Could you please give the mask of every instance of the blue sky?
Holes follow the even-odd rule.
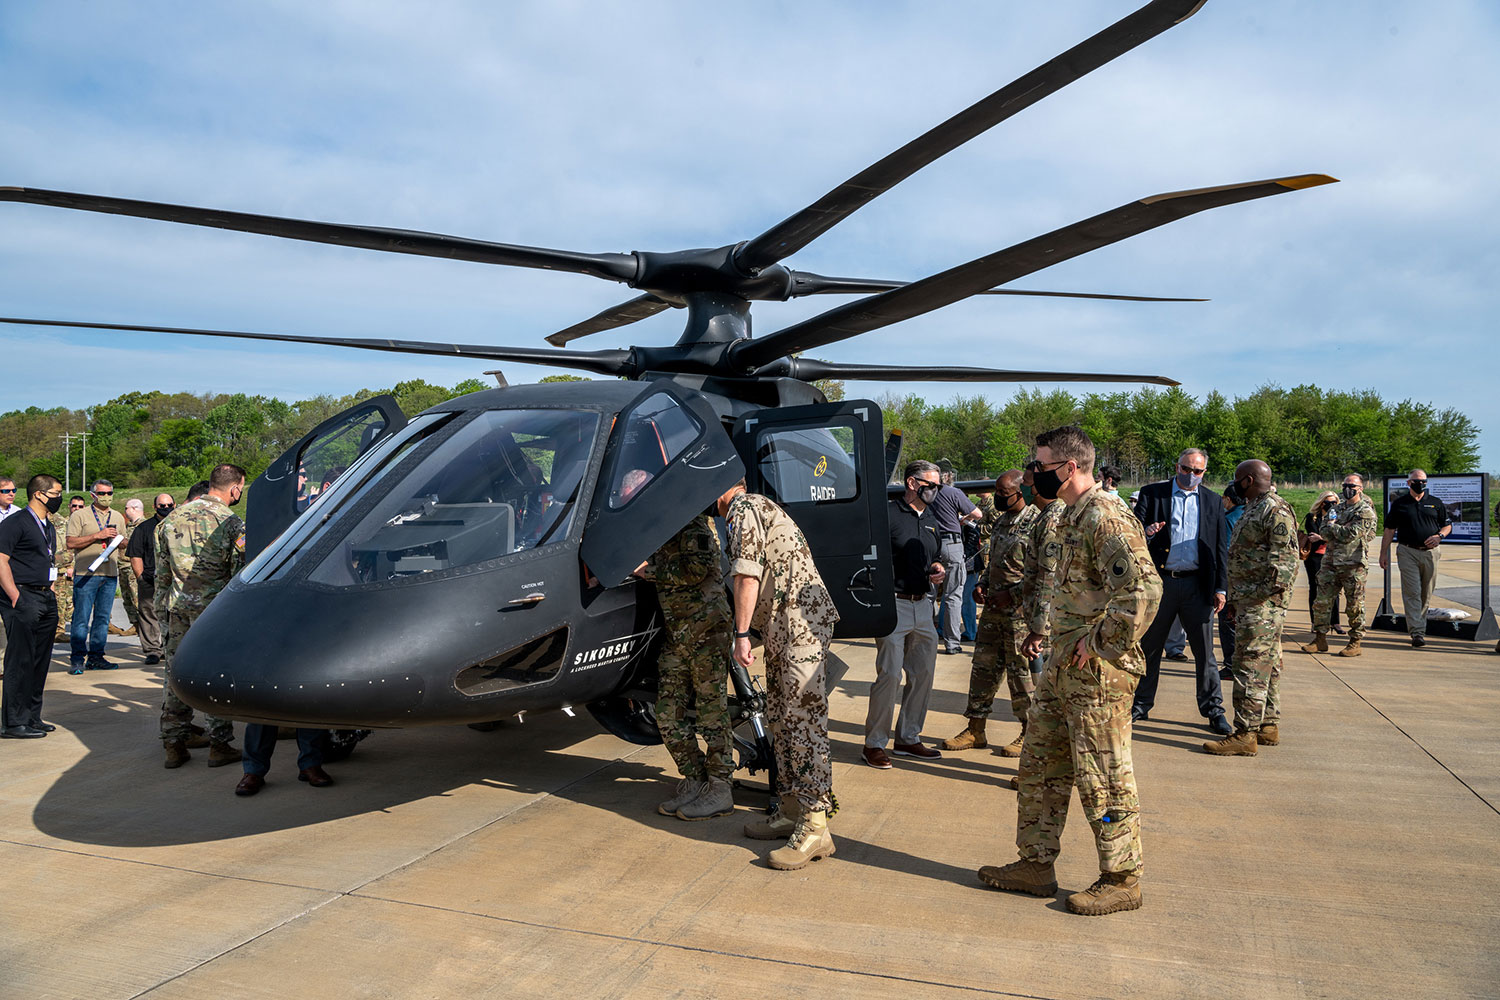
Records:
[[[10,0],[0,13],[0,182],[588,251],[665,250],[726,244],[757,234],[924,130],[1123,15],[1131,3],[681,3],[294,2],[93,4]],[[1195,395],[1305,382],[1459,407],[1480,425],[1484,469],[1500,470],[1497,205],[1500,6],[1485,2],[1320,4],[1210,0],[1196,16],[927,167],[788,260],[790,266],[831,274],[914,279],[1149,194],[1308,172],[1330,173],[1342,183],[1202,214],[1023,279],[1018,287],[1210,297],[1204,304],[1137,304],[1027,299],[975,299],[814,353],[830,360],[1168,373]],[[52,209],[0,203],[0,315],[530,346],[634,292],[581,276],[389,255]],[[296,399],[419,378],[450,385],[493,364],[150,335],[5,329],[0,407],[96,404],[129,389],[251,392]],[[574,345],[595,348],[674,342],[683,314],[676,312]],[[756,331],[769,333],[845,300],[823,297],[755,307]],[[967,387],[865,383],[850,394],[909,389],[942,400]],[[535,380],[548,370],[505,364],[511,382]],[[981,388],[1001,400],[1013,385]]]

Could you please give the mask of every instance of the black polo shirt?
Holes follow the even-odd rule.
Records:
[[[140,577],[144,580],[155,581],[155,535],[156,529],[161,520],[161,516],[153,514],[135,527],[126,548],[126,558],[141,558],[143,562],[143,570]]]
[[[938,558],[941,548],[936,517],[930,505],[920,513],[907,504],[904,498],[899,497],[890,501],[888,507],[895,592],[906,596],[926,594],[930,587],[929,571]]]
[[[56,532],[50,522],[44,518],[40,527],[34,512],[28,507],[0,521],[0,553],[10,556],[10,568],[15,582],[18,586],[47,587],[51,584],[50,574],[57,542]]]
[[[1442,527],[1450,523],[1447,507],[1429,491],[1418,499],[1407,493],[1393,499],[1384,527],[1396,530],[1395,540],[1398,544],[1419,547],[1431,536],[1439,533]]]

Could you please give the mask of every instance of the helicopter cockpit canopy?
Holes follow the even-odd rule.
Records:
[[[366,453],[326,490],[288,532],[246,568],[244,580],[251,583],[282,578],[303,564],[302,553],[318,559],[307,577],[310,582],[335,587],[378,585],[487,563],[575,536],[580,492],[598,436],[601,414],[596,410],[537,408],[425,413]]]

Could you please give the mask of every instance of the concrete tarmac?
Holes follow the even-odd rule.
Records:
[[[1491,645],[1438,640],[1419,652],[1394,633],[1369,633],[1361,659],[1297,653],[1308,619],[1300,591],[1287,627],[1282,744],[1249,759],[1207,757],[1188,664],[1165,662],[1158,708],[1135,731],[1146,866],[1143,909],[1094,919],[1067,914],[1062,897],[1093,882],[1097,860],[1076,800],[1058,866],[1062,890],[1051,901],[984,889],[974,870],[1014,859],[1014,762],[989,749],[877,771],[861,763],[862,726],[874,659],[873,642],[836,644],[847,671],[831,693],[838,854],[796,873],[773,872],[763,862],[770,845],[743,839],[739,829],[766,797],[751,778],[734,816],[690,824],[654,812],[676,780],[665,750],[626,745],[587,718],[550,713],[484,733],[462,728],[378,732],[330,771],[338,783],[322,790],[296,782],[295,744],[281,742],[264,792],[236,799],[237,766],[208,770],[205,750],[179,770],[165,771],[157,731],[161,678],[126,640],[111,643],[120,670],[68,677],[65,656],[54,662],[44,713],[60,729],[42,741],[0,741],[0,998],[395,997],[1196,997],[1500,997],[1500,663]],[[938,740],[961,729],[969,658],[941,655],[926,738]],[[1445,552],[1443,585],[1477,585],[1479,566]],[[998,747],[1017,731],[1002,698],[989,733]]]

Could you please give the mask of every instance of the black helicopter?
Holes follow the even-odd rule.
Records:
[[[868,399],[828,403],[816,380],[1175,382],[1165,377],[832,363],[798,356],[978,294],[1078,295],[997,288],[1030,273],[1194,213],[1333,181],[1315,174],[1150,196],[914,282],[826,276],[787,268],[782,261],[914,172],[1032,104],[1194,14],[1205,0],[1156,0],[960,112],[753,239],[715,248],[669,252],[587,253],[502,244],[421,232],[307,221],[28,188],[0,188],[0,200],[146,218],[374,250],[575,272],[626,284],[642,294],[548,338],[550,349],[14,319],[3,322],[287,341],[560,366],[616,378],[587,382],[505,386],[457,398],[407,420],[390,396],[368,400],[315,428],[256,479],[247,516],[250,563],[196,622],[174,659],[171,678],[182,698],[196,708],[243,720],[349,728],[478,723],[546,709],[588,708],[608,730],[636,742],[659,742],[650,712],[661,619],[652,590],[630,576],[638,564],[739,478],[782,503],[802,527],[841,613],[838,637],[869,637],[888,633],[894,620],[885,507],[894,457],[883,436],[881,409]],[[686,309],[686,327],[676,345],[590,351],[565,349],[576,338],[628,324],[670,308]],[[858,299],[766,336],[751,337],[750,303],[815,294],[855,294]],[[756,701],[747,677],[735,677],[744,712]],[[329,484],[309,501],[304,480]],[[746,743],[751,766],[767,762]]]

